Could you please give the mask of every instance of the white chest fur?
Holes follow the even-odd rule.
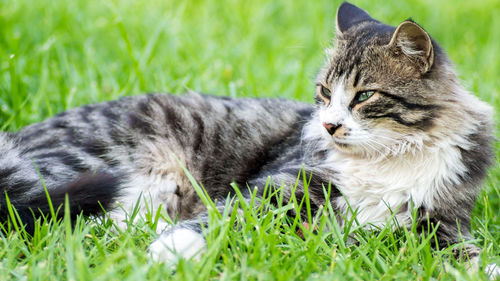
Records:
[[[380,225],[387,221],[394,212],[398,214],[394,216],[400,224],[406,224],[410,222],[411,216],[411,207],[424,206],[431,211],[438,200],[446,196],[453,196],[449,187],[459,183],[458,175],[462,174],[465,170],[459,149],[449,145],[438,145],[424,149],[415,154],[407,154],[372,160],[346,157],[337,153],[332,153],[329,160],[340,172],[336,184],[344,196],[336,202],[343,213],[350,217],[353,211],[357,212],[356,218],[360,224],[369,223]],[[348,210],[350,205],[352,211]]]

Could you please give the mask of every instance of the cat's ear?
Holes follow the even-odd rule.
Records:
[[[337,34],[340,35],[353,26],[365,21],[375,21],[367,12],[359,8],[358,7],[347,2],[343,2],[340,6],[337,11],[336,20],[336,26]]]
[[[427,32],[417,24],[411,20],[406,20],[397,27],[389,44],[390,47],[398,49],[408,57],[415,58],[419,69],[422,74],[428,72],[432,67],[434,60],[434,53],[431,39]]]

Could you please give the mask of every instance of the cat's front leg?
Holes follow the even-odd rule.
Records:
[[[467,220],[460,228],[458,224],[437,213],[430,214],[426,212],[421,218],[419,229],[419,233],[431,233],[433,228],[437,227],[435,234],[437,239],[432,241],[433,247],[443,249],[454,244],[462,244],[456,246],[452,251],[455,259],[458,261],[465,262],[465,265],[468,271],[471,275],[475,275],[479,272],[481,263],[480,260],[480,255],[481,249],[477,246],[472,244],[464,243],[463,242],[472,238],[469,228],[469,223]],[[495,264],[489,264],[484,269],[485,273],[492,281],[500,276],[500,268]]]
[[[480,253],[481,249],[475,245],[469,244],[465,244],[465,245],[455,248],[454,253],[456,259],[458,260],[465,261],[467,270],[473,277],[479,272],[480,268]],[[496,280],[500,275],[500,268],[497,264],[493,263],[484,267],[484,273],[492,280]]]
[[[199,221],[202,220],[206,217],[202,216],[195,220],[185,221],[166,230],[150,245],[149,251],[154,261],[163,262],[167,264],[176,264],[180,258],[200,260],[201,256],[206,250],[206,241],[201,230],[201,223],[206,225],[206,221]]]
[[[207,248],[206,241],[203,233],[203,229],[207,229],[209,218],[208,212],[205,211],[192,219],[182,221],[175,225],[166,228],[155,241],[151,243],[149,250],[151,256],[153,260],[167,264],[176,264],[180,258],[199,260]],[[219,212],[223,211],[224,206],[223,202],[218,202],[216,207]]]
[[[189,220],[185,220],[173,226],[166,228],[160,235],[150,246],[149,251],[152,258],[155,261],[173,265],[177,263],[179,259],[190,259],[199,260],[207,248],[205,236],[208,227],[209,215],[206,210],[193,219]],[[225,200],[216,201],[216,209],[221,215],[226,207]]]

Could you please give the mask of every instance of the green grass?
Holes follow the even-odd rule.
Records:
[[[160,0],[140,1],[124,0],[106,1],[70,0],[66,1],[0,0],[0,129],[14,131],[75,106],[155,91],[181,93],[190,90],[229,96],[283,97],[311,102],[314,88],[312,80],[323,59],[323,51],[331,42],[334,32],[334,15],[340,1],[266,1],[262,0],[242,1],[182,1]],[[485,275],[469,276],[465,273],[465,265],[445,258],[451,249],[433,252],[426,239],[402,230],[394,234],[388,227],[377,233],[345,228],[360,240],[356,245],[347,243],[347,237],[332,220],[327,206],[323,215],[317,219],[320,231],[313,233],[306,231],[302,240],[293,229],[293,220],[282,215],[288,205],[270,212],[244,208],[243,214],[237,217],[232,213],[225,213],[222,219],[213,216],[208,237],[209,251],[200,261],[181,261],[175,273],[171,268],[149,261],[146,249],[155,236],[153,220],[132,224],[127,232],[114,232],[111,222],[88,219],[79,222],[73,232],[65,221],[42,223],[36,236],[26,240],[20,231],[0,236],[0,280],[138,280],[148,279],[211,280],[259,279],[364,280],[376,279],[467,280],[485,279]],[[447,50],[467,88],[500,111],[500,61],[497,54],[500,49],[500,2],[495,0],[473,1],[364,1],[354,1],[380,20],[395,25],[410,16],[422,25]],[[498,164],[492,168],[475,210],[472,224],[476,243],[483,248],[483,263],[500,262],[500,168]]]

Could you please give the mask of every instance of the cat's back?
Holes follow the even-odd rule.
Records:
[[[145,140],[156,140],[167,139],[174,140],[184,147],[191,147],[195,150],[204,149],[208,145],[223,145],[230,144],[237,145],[251,139],[262,140],[289,133],[288,130],[296,128],[303,120],[311,115],[312,105],[281,99],[234,98],[210,96],[193,93],[183,96],[178,96],[167,94],[153,94],[122,98],[118,100],[82,106],[61,113],[42,122],[30,125],[13,134],[27,154],[39,152],[45,148],[50,149],[58,145],[71,146],[75,148],[94,147],[98,145],[104,145],[111,149],[115,146],[126,146],[134,148]],[[98,155],[107,151],[96,151]]]
[[[176,183],[175,191],[181,198],[183,190],[195,197],[183,170],[182,165],[199,181],[205,186],[212,196],[226,196],[228,186],[232,181],[244,182],[275,156],[277,152],[269,153],[291,136],[299,136],[303,126],[312,113],[313,106],[283,99],[230,98],[209,96],[192,93],[184,96],[157,94],[124,98],[114,101],[85,106],[66,111],[41,123],[31,125],[13,135],[22,155],[34,162],[49,185],[73,181],[81,174],[103,170],[124,173],[129,179],[128,186],[142,186],[141,192]]]

